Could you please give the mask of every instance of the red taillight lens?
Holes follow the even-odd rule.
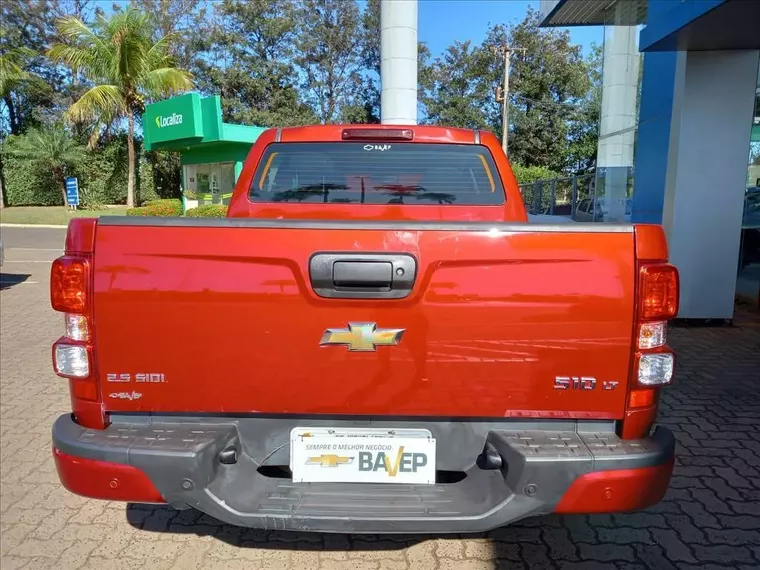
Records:
[[[656,320],[666,320],[674,318],[678,314],[679,291],[679,284],[678,271],[674,266],[667,264],[653,264],[642,266],[640,273],[640,319],[645,321]]]
[[[413,140],[413,131],[409,129],[373,128],[353,128],[342,130],[342,140]]]
[[[654,389],[641,389],[632,391],[629,396],[628,405],[629,408],[643,408],[651,406],[655,404],[657,393]]]
[[[51,304],[53,309],[60,312],[82,314],[86,312],[88,304],[89,262],[82,257],[64,256],[55,260],[52,265],[50,283]]]

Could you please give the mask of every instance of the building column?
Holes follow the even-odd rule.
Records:
[[[675,69],[671,130],[668,148],[658,147],[667,157],[662,216],[662,224],[667,234],[671,260],[678,268],[681,276],[681,299],[680,318],[701,319],[730,319],[733,315],[737,268],[747,171],[747,165],[760,51],[680,52]],[[642,147],[650,142],[639,133],[638,146]],[[637,178],[642,164],[637,166]]]
[[[679,52],[650,52],[643,55],[643,71],[636,146],[634,186],[632,209],[632,222],[637,223],[661,224],[669,150],[671,146],[671,135],[676,134],[676,129],[672,129],[677,67],[683,64],[684,53]]]
[[[380,48],[381,68],[381,123],[388,124],[413,125],[417,123],[417,103],[418,49],[417,35],[418,7],[417,0],[381,0],[381,44]]]
[[[602,90],[602,106],[597,157],[597,196],[604,194],[607,208],[603,221],[624,222],[629,175],[634,162],[634,148],[640,56],[637,47],[637,27],[621,23],[633,21],[629,11],[638,9],[635,2],[617,1],[611,8],[606,16],[608,23],[605,29],[603,53]]]

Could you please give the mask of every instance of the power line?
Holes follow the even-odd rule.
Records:
[[[582,103],[559,102],[550,100],[539,100],[533,99],[517,93],[514,93],[512,96],[517,99],[521,99],[535,104],[540,106],[551,107],[562,107],[576,111],[580,110]]]

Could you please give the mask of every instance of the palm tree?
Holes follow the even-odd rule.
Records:
[[[20,84],[30,79],[30,74],[22,68],[27,59],[35,55],[33,51],[24,47],[15,47],[0,54],[0,101],[4,101],[8,113],[11,133],[14,134],[18,124],[18,120],[14,108],[9,99],[14,88]],[[5,196],[4,179],[2,165],[2,158],[0,155],[0,209],[5,208]]]
[[[50,171],[61,188],[64,207],[66,203],[66,193],[65,180],[67,172],[74,166],[86,158],[86,150],[75,142],[61,124],[45,126],[31,129],[25,134],[14,138],[7,146],[7,150],[10,155],[33,162],[38,168]]]
[[[13,89],[23,82],[28,80],[32,77],[28,72],[24,70],[24,66],[28,59],[36,55],[34,51],[24,47],[16,47],[0,53],[0,99],[5,99],[10,96]],[[11,115],[10,120],[12,129],[15,123],[15,119]],[[9,113],[13,113],[12,107],[9,107]],[[13,131],[12,134],[18,134]]]
[[[134,138],[135,114],[144,112],[145,98],[163,98],[193,87],[189,73],[173,67],[169,51],[171,35],[153,42],[153,30],[150,17],[130,5],[125,11],[116,13],[109,20],[100,14],[91,29],[77,17],[60,18],[56,24],[58,32],[65,42],[52,46],[48,53],[51,59],[67,64],[75,74],[80,73],[95,85],[68,109],[67,116],[72,121],[94,121],[97,129],[102,123],[107,125],[126,117],[128,124],[128,156],[129,164],[127,206],[134,206],[135,159]]]

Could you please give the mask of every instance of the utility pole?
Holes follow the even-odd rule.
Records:
[[[496,93],[496,98],[497,102],[502,102],[502,146],[504,151],[508,156],[508,139],[509,117],[509,108],[508,104],[509,92],[509,78],[511,62],[511,56],[512,48],[504,45],[492,48],[494,53],[504,58],[504,71],[503,88],[497,88]]]

